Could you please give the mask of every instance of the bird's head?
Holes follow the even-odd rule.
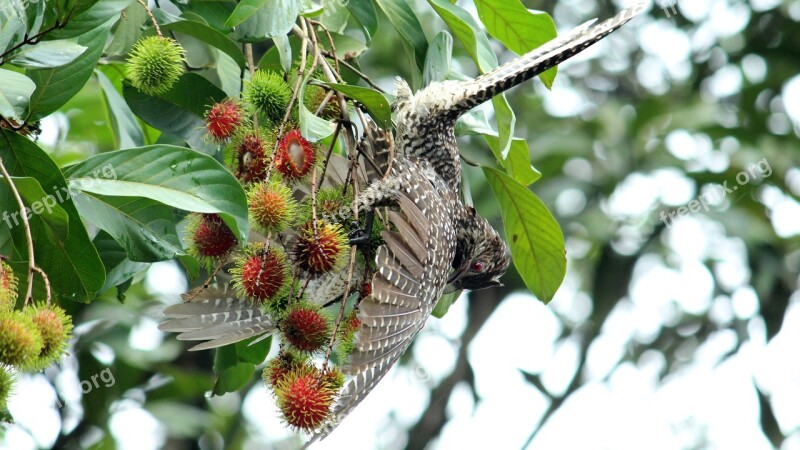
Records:
[[[496,231],[484,218],[480,217],[472,207],[465,207],[465,216],[457,238],[457,253],[453,265],[453,272],[448,280],[449,287],[447,291],[453,291],[461,289],[476,290],[492,287],[502,286],[499,280],[505,272],[510,263],[507,246]]]

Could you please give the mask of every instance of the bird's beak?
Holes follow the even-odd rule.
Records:
[[[457,268],[450,276],[447,281],[448,284],[457,283],[458,281],[464,274],[467,270],[467,264],[463,264],[463,265]]]

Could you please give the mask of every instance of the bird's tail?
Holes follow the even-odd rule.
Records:
[[[642,2],[621,12],[596,26],[590,27],[597,19],[589,21],[567,33],[552,40],[522,56],[490,71],[469,82],[467,95],[450,110],[460,114],[465,112],[503,92],[534,77],[579,53],[601,40],[639,14],[645,9],[646,3]]]

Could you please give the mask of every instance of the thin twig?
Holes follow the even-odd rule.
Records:
[[[0,65],[5,64],[4,58],[8,55],[20,48],[26,45],[32,45],[38,43],[44,35],[56,30],[64,27],[67,23],[69,19],[69,15],[64,21],[57,21],[54,25],[32,36],[25,35],[23,41],[9,48],[0,55]]]
[[[252,45],[251,43],[244,44],[244,49],[251,81],[253,80],[255,72],[255,66]],[[253,122],[254,132],[258,133],[258,112],[254,110],[253,115]]]
[[[33,270],[39,273],[42,278],[45,285],[46,295],[46,300],[48,305],[50,305],[52,300],[52,295],[51,286],[48,278],[46,274],[42,269],[37,266],[33,266]]]
[[[348,69],[352,71],[370,85],[374,89],[382,93],[386,93],[387,92],[374,82],[365,74],[355,67],[346,61],[337,57],[336,55],[332,55],[330,52],[322,51],[323,55],[330,58],[334,59],[337,63],[342,65]]]
[[[26,239],[28,254],[28,272],[27,287],[24,304],[26,307],[32,299],[33,285],[33,272],[38,270],[35,263],[34,246],[28,216],[26,212],[26,208],[21,196],[3,162],[2,157],[0,157],[0,171],[8,183],[9,187],[14,195],[20,209]],[[47,277],[43,272],[39,271],[45,279]],[[49,285],[49,280],[46,284]]]
[[[155,18],[153,13],[147,4],[146,0],[138,0],[138,3],[143,6],[151,21],[155,29],[156,33],[159,37],[163,37],[161,30]]]

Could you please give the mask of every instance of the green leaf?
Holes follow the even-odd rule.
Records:
[[[62,66],[71,62],[86,51],[87,47],[78,44],[67,40],[59,40],[55,41],[46,41],[24,47],[19,51],[13,54],[10,59],[11,63],[25,68],[34,69],[54,68]]]
[[[0,116],[13,119],[18,120],[25,114],[25,110],[32,95],[36,88],[35,83],[29,78],[23,74],[0,68]]]
[[[118,148],[122,149],[144,145],[144,136],[141,128],[133,113],[116,88],[104,73],[97,69],[95,73],[103,92],[103,96],[109,113],[111,127],[115,137]]]
[[[284,35],[283,35],[273,37],[274,47],[277,49],[280,59],[281,66],[284,72],[288,73],[291,69],[292,61],[292,50],[290,41],[288,37]]]
[[[492,190],[497,198],[501,208],[506,238],[509,243],[515,267],[530,291],[546,304],[552,299],[562,282],[566,272],[565,244],[563,234],[559,225],[541,200],[527,188],[500,171],[490,168],[483,168],[484,173]]]
[[[262,363],[266,358],[270,350],[272,341],[272,336],[268,337],[254,344],[251,343],[263,336],[258,336],[253,338],[242,341],[235,344],[236,351],[239,361],[252,363],[257,365]]]
[[[39,183],[35,178],[27,177],[12,177],[13,182],[21,196],[26,206],[31,210],[32,214],[40,217],[49,229],[50,233],[60,240],[66,239],[68,235],[69,218],[67,212],[60,206],[57,198],[47,194]]]
[[[31,215],[31,231],[33,239],[36,263],[47,273],[54,293],[64,299],[87,302],[91,300],[104,283],[105,270],[99,256],[86,231],[77,210],[71,200],[66,181],[57,166],[47,154],[27,138],[8,130],[0,129],[0,157],[12,176],[31,177],[37,180],[45,193],[59,200],[59,204],[68,215],[68,234],[66,239],[62,240],[51,234],[39,216]],[[18,238],[18,234],[14,234],[15,247],[20,254],[16,255],[18,260],[27,260],[27,252],[21,253],[25,248],[24,237]],[[19,233],[22,229],[21,224],[15,224],[12,233]],[[0,202],[7,205],[11,203],[6,200]]]
[[[226,393],[238,391],[247,385],[254,375],[255,367],[253,363],[241,362],[232,366],[224,368],[218,375],[212,390],[212,395],[218,396]]]
[[[174,31],[189,35],[206,43],[223,52],[229,56],[238,64],[240,68],[245,68],[246,64],[246,60],[239,46],[229,38],[215,29],[199,22],[193,21],[186,20],[169,23],[162,26],[162,30]]]
[[[182,76],[171,90],[157,97],[150,96],[141,92],[127,84],[123,85],[123,96],[134,113],[145,122],[151,126],[166,133],[180,137],[188,143],[193,149],[209,154],[214,154],[218,148],[205,139],[205,122],[203,118],[205,111],[213,104],[225,99],[226,94],[208,80],[195,73],[187,73]]]
[[[507,171],[516,181],[525,186],[528,186],[539,179],[542,175],[531,165],[530,158],[530,152],[527,141],[518,138],[513,139],[507,159],[502,159],[501,154],[500,142],[498,136],[484,135],[485,140],[490,147],[497,159],[502,162]]]
[[[479,17],[491,35],[503,43],[506,47],[519,55],[524,54],[555,38],[557,33],[555,25],[551,17],[547,13],[530,11],[518,0],[476,0],[475,4]],[[546,87],[551,88],[556,75],[557,68],[555,67],[539,75]]]
[[[211,157],[186,148],[166,145],[154,145],[145,147],[104,153],[89,158],[65,171],[71,188],[93,194],[128,197],[135,196],[147,198],[182,210],[205,213],[217,213],[238,237],[241,243],[246,243],[248,230],[246,197],[237,179],[223,166]]]
[[[56,111],[81,90],[90,77],[101,55],[113,21],[110,20],[90,31],[77,37],[77,43],[88,49],[71,63],[58,68],[28,70],[27,75],[36,83],[36,90],[31,98],[26,121],[33,121],[44,117]]]
[[[82,12],[74,11],[64,28],[58,29],[47,35],[46,40],[65,39],[77,37],[88,34],[91,34],[99,29],[109,29],[121,16],[121,12],[137,0],[103,0],[91,2],[91,7]],[[105,46],[105,40],[96,48],[90,43],[82,42],[80,37],[77,42],[82,45],[86,45],[90,49],[87,53],[97,50],[101,51]],[[83,8],[75,8],[78,10]]]
[[[440,31],[434,38],[429,45],[423,73],[423,83],[422,87],[426,87],[432,82],[440,82],[445,80],[450,68],[452,60],[453,42],[452,35],[446,31]]]
[[[133,3],[124,10],[112,33],[113,37],[106,49],[106,54],[110,56],[116,56],[128,54],[133,46],[142,35],[142,29],[148,18],[145,9],[138,3]]]
[[[317,142],[333,134],[334,128],[330,122],[314,115],[314,113],[308,110],[303,101],[298,101],[299,117],[299,123],[301,134],[307,139],[312,142]],[[308,73],[305,77],[297,97],[301,99],[305,98],[305,90],[308,82],[314,73]]]
[[[363,87],[343,84],[329,83],[324,83],[329,87],[364,105],[379,127],[387,129],[392,127],[391,108],[389,103],[385,97],[380,93],[372,89]]]
[[[368,44],[377,31],[378,25],[378,20],[376,11],[372,0],[351,0],[345,4],[347,8],[360,26]]]
[[[105,232],[101,231],[93,238],[93,243],[100,255],[103,263],[106,269],[106,280],[104,285],[98,294],[100,294],[114,287],[119,287],[129,281],[136,275],[149,267],[149,263],[135,262],[128,259],[126,252],[115,239]]]
[[[236,27],[231,36],[235,40],[242,42],[260,42],[275,36],[288,34],[294,25],[301,10],[301,2],[294,0],[245,0],[239,3],[226,24],[229,27]],[[253,11],[249,10],[238,15],[237,11],[248,2],[252,7],[258,4],[264,5]],[[245,20],[239,21],[245,14],[249,14]]]
[[[402,40],[412,49],[415,56],[416,65],[420,71],[424,70],[426,56],[428,45],[424,31],[417,17],[408,2],[401,0],[375,0],[398,32]]]
[[[484,73],[489,71],[497,66],[498,61],[490,46],[489,39],[472,17],[467,11],[443,0],[427,0],[453,31],[456,37],[466,49],[478,66],[480,71]],[[502,161],[506,158],[510,147],[516,120],[504,94],[499,96],[495,96],[492,100],[495,111],[502,149]]]
[[[175,228],[172,208],[147,198],[106,196],[77,191],[72,198],[82,217],[109,234],[123,247],[129,260],[136,262],[154,262],[168,260],[184,253]]]
[[[432,313],[433,317],[441,318],[445,316],[449,309],[456,301],[460,296],[463,291],[459,290],[457,291],[442,295],[437,302]]]
[[[243,0],[237,4],[237,5],[233,12],[225,23],[225,26],[231,28],[238,26],[258,12],[258,11],[266,6],[269,0]]]

